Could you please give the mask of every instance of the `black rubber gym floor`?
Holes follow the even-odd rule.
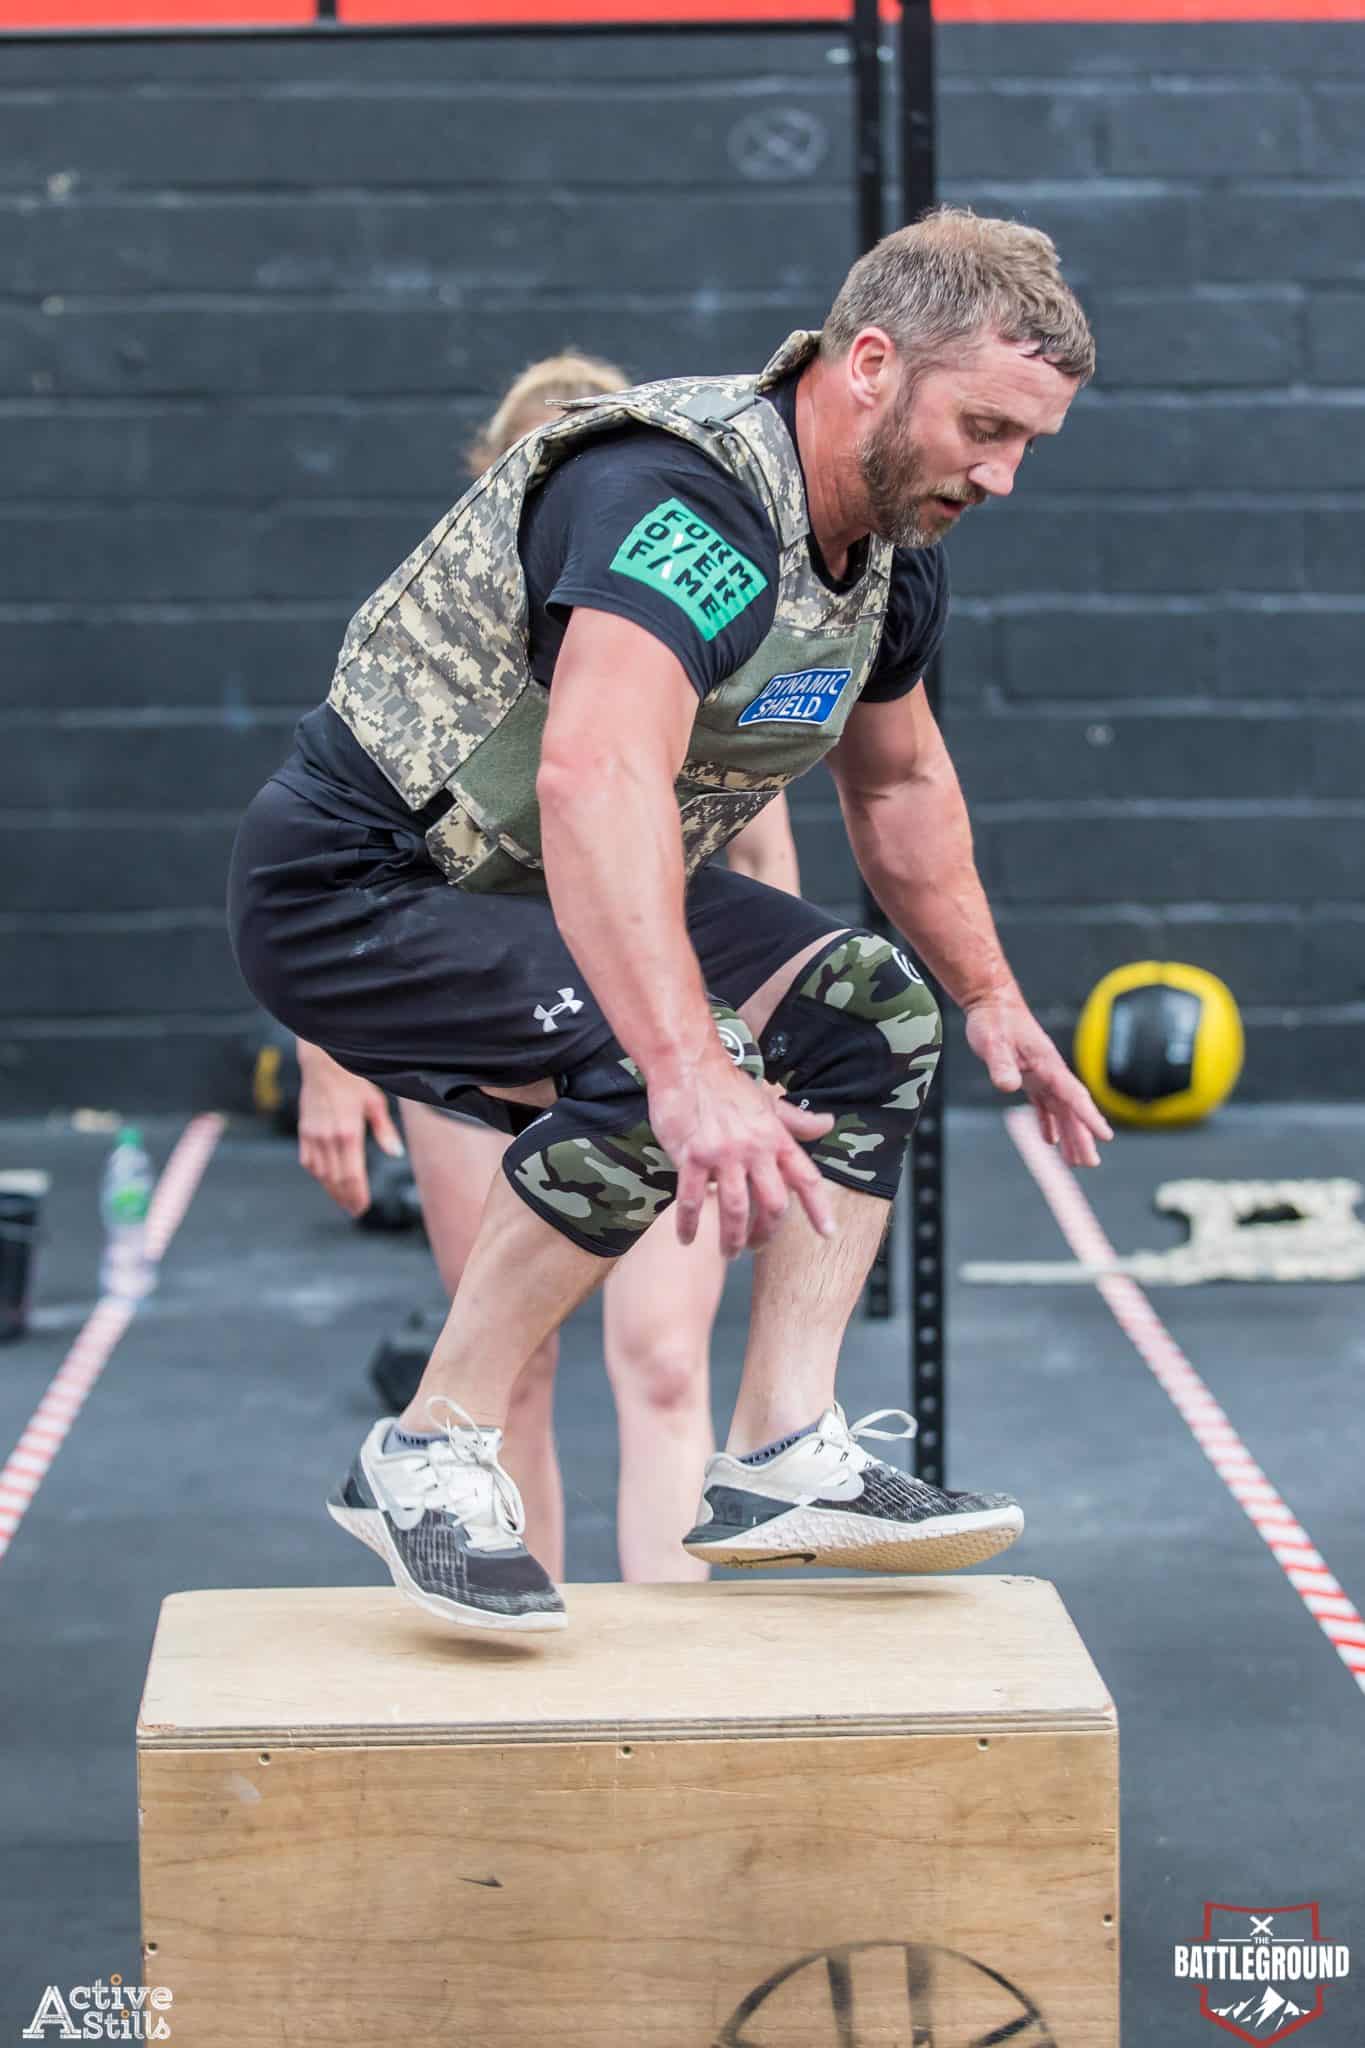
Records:
[[[382,1583],[383,1569],[330,1525],[321,1500],[375,1411],[364,1368],[378,1338],[438,1292],[422,1238],[358,1234],[295,1165],[292,1145],[247,1122],[230,1125],[163,1263],[160,1285],[116,1349],[0,1563],[6,1813],[0,1873],[0,2040],[17,2039],[46,1988],[138,1976],[134,1722],[160,1599],[177,1588]],[[1129,2044],[1212,2042],[1194,1987],[1173,1978],[1172,1945],[1202,1939],[1205,1900],[1265,1909],[1319,1901],[1322,1939],[1354,1947],[1356,1975],[1328,1989],[1313,2048],[1355,2048],[1365,2037],[1362,1780],[1365,1695],[1095,1289],[954,1283],[951,1291],[948,1483],[1016,1491],[1030,1520],[1007,1569],[1055,1581],[1119,1706],[1123,1779],[1123,1957],[1125,2036]],[[1359,1283],[1151,1288],[1151,1302],[1352,1601],[1365,1602],[1360,1385],[1365,1358]],[[1365,1155],[1365,1111],[1230,1110],[1202,1131],[1122,1137],[1083,1187],[1119,1251],[1173,1244],[1182,1232],[1150,1205],[1162,1179],[1354,1175]],[[0,1164],[52,1173],[31,1335],[0,1351],[0,1463],[7,1457],[93,1304],[99,1244],[96,1187],[110,1137],[50,1122],[0,1125]],[[1057,1227],[997,1115],[966,1111],[949,1119],[950,1260],[1067,1258]],[[572,1322],[561,1367],[557,1421],[569,1502],[569,1578],[614,1578],[615,1431],[591,1308]],[[899,1318],[852,1327],[840,1392],[850,1416],[907,1401],[906,1328]],[[716,1406],[723,1417],[738,1374],[747,1279],[736,1268],[713,1345]],[[180,1126],[152,1121],[148,1147],[164,1160]]]

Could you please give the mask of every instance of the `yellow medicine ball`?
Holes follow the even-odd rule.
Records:
[[[1227,985],[1206,970],[1179,963],[1144,961],[1118,968],[1102,978],[1087,999],[1076,1027],[1074,1067],[1107,1117],[1127,1123],[1168,1126],[1195,1123],[1220,1106],[1232,1092],[1242,1069],[1245,1040],[1238,1006]]]

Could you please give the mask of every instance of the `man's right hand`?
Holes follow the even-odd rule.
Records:
[[[390,1116],[386,1095],[378,1086],[348,1072],[317,1047],[301,1040],[297,1042],[301,1079],[298,1126],[300,1163],[350,1216],[360,1216],[370,1204],[365,1145],[368,1130],[384,1152],[400,1158],[405,1148]]]
[[[682,1244],[694,1241],[709,1186],[717,1190],[721,1249],[728,1257],[767,1244],[796,1193],[814,1229],[824,1238],[835,1234],[833,1212],[822,1176],[797,1141],[813,1141],[832,1129],[833,1117],[800,1109],[771,1087],[742,1072],[718,1050],[667,1083],[656,1081],[648,1089],[651,1127],[678,1170],[677,1233]]]

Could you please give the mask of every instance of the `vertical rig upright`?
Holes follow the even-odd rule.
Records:
[[[946,1468],[944,1170],[946,1057],[911,1144],[907,1272],[910,1340],[910,1402],[920,1426],[915,1445],[915,1469],[928,1483],[943,1485]],[[895,52],[899,196],[897,225],[915,220],[933,203],[935,192],[934,36],[931,0],[902,0]],[[858,240],[861,251],[870,248],[886,231],[886,63],[880,0],[855,0],[850,28],[854,79]],[[889,1234],[869,1277],[867,1307],[872,1318],[886,1318],[893,1312],[891,1250],[894,1234]],[[925,678],[934,714],[942,716],[942,663],[937,656]],[[875,928],[886,928],[886,919],[864,888],[864,913]]]
[[[911,1205],[908,1252],[912,1354],[912,1408],[920,1424],[916,1445],[916,1472],[930,1484],[946,1484],[947,1410],[946,1398],[945,1149],[947,1054],[946,1035],[937,1079],[918,1125],[911,1155]],[[902,0],[897,48],[901,217],[908,222],[918,217],[934,202],[936,186],[934,32],[931,0]],[[931,708],[942,723],[944,702],[942,658],[936,655],[925,678]],[[945,1009],[942,991],[935,991]]]

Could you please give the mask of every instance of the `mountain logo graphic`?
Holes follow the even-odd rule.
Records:
[[[1200,2012],[1214,2025],[1261,2048],[1291,2036],[1324,2014],[1324,1986],[1350,1974],[1350,1952],[1346,1945],[1323,1940],[1318,1902],[1261,1910],[1208,1901],[1204,1904],[1202,1941],[1174,1945],[1175,1977],[1200,1983]]]
[[[1307,2017],[1305,2009],[1286,1999],[1267,1985],[1259,2000],[1254,1997],[1242,1999],[1234,2006],[1215,2006],[1213,2017],[1239,2020],[1245,2026],[1256,2030],[1256,2038],[1274,2037],[1287,2030],[1285,2023],[1290,2019]]]

